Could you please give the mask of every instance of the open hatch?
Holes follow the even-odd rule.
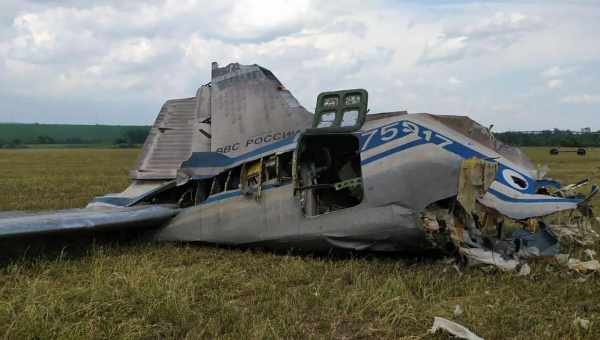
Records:
[[[296,154],[296,160],[294,168],[295,188],[295,193],[306,216],[314,216],[355,206],[361,203],[363,196],[363,185],[362,180],[359,137],[354,133],[360,129],[366,120],[368,93],[362,89],[355,89],[322,93],[318,96],[313,127],[302,134],[299,139]]]

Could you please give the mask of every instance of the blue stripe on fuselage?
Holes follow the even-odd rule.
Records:
[[[362,160],[361,165],[367,165],[392,155],[421,145],[434,144],[464,159],[474,158],[485,159],[491,158],[438,132],[408,120],[401,120],[389,124],[368,130],[358,134],[361,151],[363,152],[388,143],[392,141],[416,134],[418,139],[385,150],[368,158]],[[194,153],[190,159],[182,163],[182,167],[229,167],[238,162],[251,159],[261,154],[295,144],[296,135],[270,144],[233,158],[217,152],[210,152]],[[241,195],[240,190],[236,190],[213,195],[200,204],[205,204],[223,200]],[[125,204],[132,199],[112,197],[100,197],[93,201],[118,205]],[[497,197],[506,201],[510,200],[522,203],[523,199],[512,198],[499,192]],[[570,202],[574,200],[566,200],[548,199],[547,202],[557,202],[564,201]],[[263,190],[271,189],[274,185],[264,186]],[[524,176],[529,181],[533,181],[530,177]],[[534,201],[525,199],[525,201],[534,202]],[[503,165],[504,168],[509,168]]]
[[[189,159],[183,162],[181,166],[183,168],[193,168],[220,167],[227,168],[232,166],[232,165],[241,161],[248,160],[261,154],[269,152],[286,146],[291,145],[295,142],[295,136],[293,136],[264,146],[244,154],[242,154],[236,157],[230,157],[224,154],[217,152],[194,152]]]
[[[557,198],[552,198],[550,195],[549,198],[544,199],[538,198],[517,198],[509,196],[494,189],[489,188],[487,192],[495,196],[503,201],[514,203],[572,203],[577,204],[583,201],[579,199]]]
[[[366,165],[392,155],[421,145],[432,144],[437,145],[446,150],[464,159],[477,158],[486,160],[491,158],[471,148],[430,129],[410,121],[404,120],[399,121],[369,130],[361,134],[360,139],[361,151],[365,151],[411,135],[417,135],[418,139],[406,143],[383,151],[377,154],[362,160],[361,164]],[[503,185],[511,188],[525,195],[534,195],[539,185],[544,184],[560,185],[556,182],[544,180],[537,181],[522,173],[498,162],[499,166],[496,176],[495,181]],[[491,188],[487,191],[502,201],[514,203],[580,203],[582,199],[576,199],[560,198],[549,196],[546,198],[540,198],[512,197]],[[503,173],[508,169],[513,170],[524,177],[528,183],[527,188],[523,189],[516,188],[505,180]]]
[[[360,142],[361,152],[363,152],[399,139],[412,135],[416,135],[419,139],[396,147],[385,150],[380,153],[365,159],[361,163],[365,165],[407,149],[421,145],[428,144],[432,144],[437,145],[448,151],[457,155],[464,159],[474,158],[489,159],[489,157],[450,138],[431,129],[407,120],[402,120],[363,132],[360,136]]]

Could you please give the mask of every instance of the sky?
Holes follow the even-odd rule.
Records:
[[[563,1],[393,1],[377,0],[371,1],[175,0],[117,1],[2,0],[0,4],[0,122],[80,123],[99,124],[151,124],[166,99],[194,96],[197,88],[210,81],[211,62],[216,61],[222,66],[232,62],[261,65],[273,71],[307,109],[313,110],[318,92],[348,88],[368,89],[371,113],[401,110],[439,114],[467,115],[486,126],[493,124],[496,131],[519,130],[600,128],[600,0]]]

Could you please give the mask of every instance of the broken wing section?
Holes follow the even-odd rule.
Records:
[[[64,233],[78,231],[104,231],[159,227],[175,216],[179,210],[160,206],[144,206],[142,207],[95,209],[77,209],[43,213],[33,213],[9,212],[0,214],[0,238],[5,238],[32,235],[40,235],[56,233]]]

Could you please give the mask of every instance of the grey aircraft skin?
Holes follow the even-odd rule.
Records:
[[[461,194],[461,172],[466,160],[474,159],[494,165],[494,173],[476,199],[477,205],[506,219],[521,221],[579,209],[586,197],[549,194],[547,187],[561,187],[554,181],[543,178],[521,151],[498,142],[489,130],[466,117],[399,112],[366,114],[367,92],[359,89],[324,93],[319,97],[315,114],[308,112],[268,69],[255,65],[231,64],[221,68],[214,62],[211,82],[202,86],[194,97],[167,101],[161,110],[135,168],[130,173],[132,184],[125,192],[96,198],[84,209],[32,214],[0,213],[0,238],[81,230],[146,229],[153,240],[201,242],[225,245],[253,245],[314,250],[343,249],[393,252],[425,249],[431,245],[424,215],[434,207],[452,209]]]

